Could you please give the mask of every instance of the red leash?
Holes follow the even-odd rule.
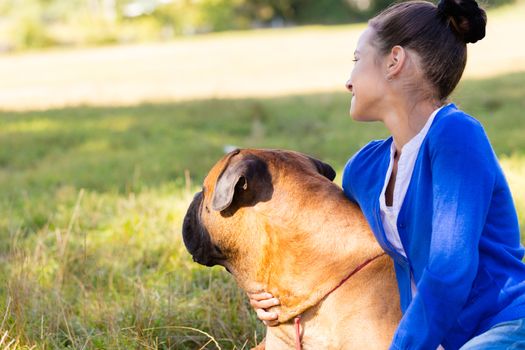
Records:
[[[325,298],[333,292],[343,284],[351,277],[362,269],[367,265],[375,260],[380,257],[386,254],[384,252],[366,261],[360,265],[356,268],[336,286],[326,294],[324,298]],[[296,350],[302,350],[300,331],[300,325],[301,315],[299,315],[294,318],[295,332],[296,337],[295,346]]]
[[[296,338],[296,348],[297,350],[301,350],[302,346],[301,348],[300,330],[300,325],[301,315],[298,316],[294,318]]]

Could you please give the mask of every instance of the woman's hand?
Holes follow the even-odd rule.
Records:
[[[265,292],[259,293],[247,293],[250,300],[250,304],[256,312],[257,316],[265,325],[270,326],[276,326],[280,323],[276,320],[278,319],[278,314],[274,312],[269,312],[266,310],[273,306],[279,305],[280,303],[278,299],[274,298],[272,294]]]

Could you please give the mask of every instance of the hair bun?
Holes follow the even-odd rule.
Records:
[[[472,0],[440,0],[437,9],[450,19],[451,26],[453,29],[461,38],[466,43],[474,43],[484,38],[487,19],[485,11],[479,7],[476,1]]]

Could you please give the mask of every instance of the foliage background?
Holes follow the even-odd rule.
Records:
[[[278,27],[309,24],[337,24],[363,21],[393,2],[385,0],[195,0],[1,0],[0,5],[0,50],[8,51],[23,50],[56,46],[78,46],[170,40],[177,36],[228,30],[236,30],[266,27]],[[488,0],[483,4],[488,8],[496,7],[510,2],[513,0]]]

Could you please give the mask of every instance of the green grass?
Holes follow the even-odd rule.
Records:
[[[186,208],[208,169],[222,156],[224,146],[283,148],[298,150],[323,159],[340,171],[348,158],[370,139],[386,137],[387,131],[379,124],[355,123],[348,116],[349,95],[342,92],[266,99],[226,100],[207,100],[113,108],[80,107],[36,112],[0,112],[0,280],[0,303],[1,337],[6,332],[16,348],[55,349],[199,349],[216,349],[215,341],[222,349],[247,349],[261,339],[263,328],[251,310],[244,294],[221,268],[203,268],[192,262],[181,242],[181,224]],[[506,172],[519,211],[521,228],[525,227],[525,78],[525,72],[491,79],[464,81],[452,100],[483,123]]]

